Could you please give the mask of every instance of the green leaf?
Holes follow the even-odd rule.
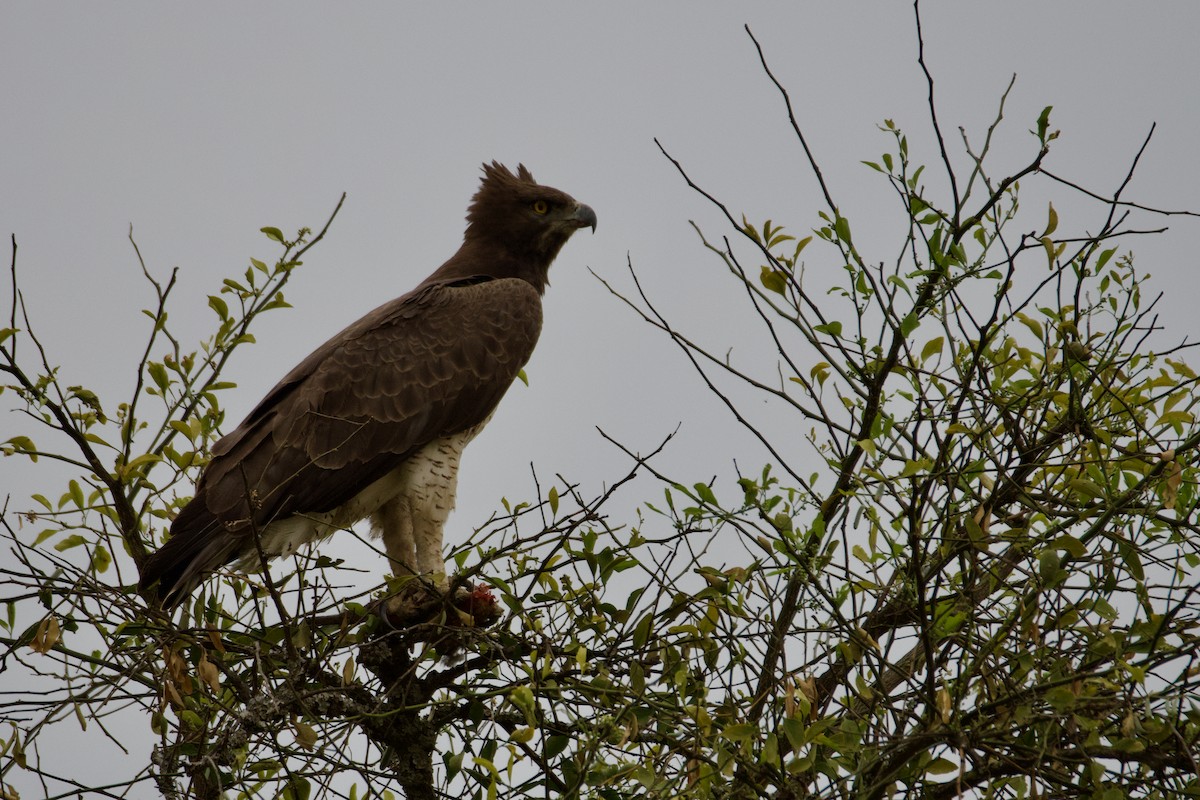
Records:
[[[144,466],[159,463],[163,457],[153,453],[147,453],[136,457],[125,465],[125,470],[129,472]]]
[[[741,231],[755,242],[761,244],[761,239],[755,227],[751,223],[750,224],[743,213]]]
[[[1043,580],[1049,585],[1053,585],[1061,572],[1061,559],[1058,554],[1054,549],[1046,549],[1041,552],[1038,557],[1039,567],[1039,573]]]
[[[535,728],[528,726],[524,726],[514,730],[509,736],[509,740],[516,743],[527,743],[532,740],[535,733]]]
[[[275,293],[274,298],[261,308],[263,311],[276,309],[279,308],[292,308],[291,304],[284,299],[284,293],[281,291]]]
[[[292,723],[296,742],[304,750],[313,750],[318,740],[318,735],[314,728],[303,721],[298,720]]]
[[[465,753],[461,752],[447,753],[442,753],[443,762],[446,767],[446,779],[452,779],[461,772]],[[353,789],[351,795],[351,800],[355,800]]]
[[[831,371],[831,365],[827,362],[822,361],[814,365],[810,370],[810,377],[816,380],[819,385],[823,385],[829,376]]]
[[[179,420],[170,420],[169,424],[172,429],[188,438],[189,440],[194,441],[200,430],[199,420],[193,417],[187,423]]]
[[[282,232],[278,228],[272,227],[264,227],[259,230],[269,238],[280,243],[285,243]]]
[[[921,352],[921,363],[925,362],[931,357],[940,355],[942,351],[944,343],[944,337],[938,337],[926,343]]]
[[[1081,478],[1075,478],[1067,481],[1068,488],[1079,495],[1086,498],[1093,499],[1099,499],[1105,497],[1105,489],[1093,481]]]
[[[748,744],[751,742],[758,730],[758,726],[748,723],[736,723],[726,726],[722,732],[723,736],[732,742]]]
[[[87,432],[83,434],[85,440],[91,443],[111,448],[111,445],[103,438],[91,432]]]
[[[1113,746],[1117,751],[1127,753],[1136,753],[1143,752],[1146,748],[1145,742],[1130,738],[1122,738],[1114,742]]]
[[[29,455],[32,460],[36,461],[37,448],[29,437],[23,436],[14,436],[4,442],[4,444],[11,447],[13,453],[20,453]]]
[[[796,718],[789,717],[784,719],[781,726],[784,734],[788,741],[793,751],[798,750],[805,744],[805,736],[806,728],[803,722]]]
[[[547,738],[544,745],[546,756],[552,758],[563,752],[567,747],[571,740],[566,736],[562,735],[552,735]]]
[[[985,550],[987,542],[987,537],[979,523],[972,515],[966,515],[963,520],[963,526],[972,544],[976,549]]]
[[[223,299],[215,295],[208,296],[208,304],[217,314],[221,320],[228,319],[228,305]]]
[[[105,573],[112,562],[112,558],[108,550],[100,544],[93,550],[92,557],[92,565],[97,573]]]
[[[69,495],[71,500],[79,509],[83,509],[86,505],[85,497],[81,486],[76,480],[72,479],[69,483]]]
[[[1188,425],[1194,422],[1194,416],[1189,412],[1181,410],[1174,410],[1165,413],[1157,418],[1155,425]]]
[[[913,172],[907,181],[907,184],[912,191],[916,191],[922,173],[924,169],[924,165],[919,165]]]
[[[1042,235],[1043,236],[1049,236],[1058,228],[1058,216],[1051,202],[1049,206],[1047,226]]]
[[[939,757],[926,766],[925,770],[927,774],[934,775],[941,775],[953,773],[959,771],[959,766],[953,762],[945,758]]]
[[[1143,564],[1137,547],[1124,543],[1119,548],[1119,552],[1130,575],[1137,581],[1143,581],[1145,577]]]
[[[816,332],[828,334],[836,338],[841,336],[843,327],[841,322],[836,320],[827,324],[814,326]]]
[[[1044,143],[1046,140],[1050,114],[1053,106],[1046,106],[1041,113],[1037,122],[1037,135],[1040,141]]]
[[[1198,377],[1195,371],[1185,362],[1164,358],[1165,362],[1172,367],[1172,369],[1183,377],[1194,380]]]
[[[1048,236],[1042,236],[1041,242],[1047,254],[1049,264],[1053,267],[1058,250],[1053,239]]]
[[[787,286],[787,277],[784,273],[764,265],[761,269],[760,281],[765,288],[779,294],[784,294]]]
[[[1022,312],[1017,312],[1016,316],[1018,320],[1030,330],[1039,340],[1042,339],[1044,331],[1041,323]]]
[[[1066,687],[1057,687],[1048,691],[1045,696],[1045,700],[1060,713],[1068,710],[1076,704],[1078,698],[1070,688]]]
[[[636,649],[640,650],[649,641],[652,629],[653,621],[652,615],[647,613],[643,616],[634,630],[633,635],[633,642]]]
[[[551,511],[553,515],[557,515],[559,503],[559,495],[556,487],[551,486],[548,495],[548,500]]]
[[[87,543],[87,539],[82,535],[78,534],[74,534],[58,542],[54,545],[54,549],[59,552],[62,552]]]
[[[280,795],[283,800],[308,800],[311,794],[311,784],[307,779],[297,776],[292,776]]]
[[[842,216],[838,215],[835,220],[834,225],[834,230],[839,240],[848,245],[852,245],[850,228],[848,220]]]
[[[1085,545],[1077,538],[1068,534],[1063,534],[1057,538],[1052,542],[1052,546],[1057,549],[1066,551],[1073,558],[1082,558],[1086,553]]]
[[[508,695],[508,700],[525,715],[527,720],[531,720],[535,719],[536,703],[532,690],[526,686],[517,686],[510,691]]]
[[[170,383],[170,379],[163,364],[158,362],[147,362],[147,369],[152,379],[159,390],[165,392]]]

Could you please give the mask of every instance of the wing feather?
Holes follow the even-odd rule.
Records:
[[[255,410],[271,433],[269,444],[252,436],[248,448],[231,449],[220,483],[206,485],[211,508],[227,526],[249,516],[245,503],[247,482],[257,493],[260,509],[253,516],[259,524],[294,513],[325,512],[337,507],[431,440],[477,426],[488,418],[534,349],[541,323],[540,296],[522,280],[502,279],[464,285],[432,286],[401,300],[367,328],[346,331],[275,406]],[[306,498],[301,508],[296,497]]]
[[[240,557],[252,547],[251,531],[295,514],[322,513],[336,509],[430,441],[475,427],[486,421],[532,353],[541,328],[540,294],[521,279],[503,278],[428,284],[375,310],[325,343],[284,377],[235,430],[214,445],[211,460],[197,486],[196,496],[172,525],[172,536],[156,557],[155,567],[164,582],[215,568]],[[193,563],[220,558],[219,563]]]

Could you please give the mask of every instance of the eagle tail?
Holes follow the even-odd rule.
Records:
[[[171,527],[172,533],[163,546],[149,557],[143,566],[138,586],[145,595],[157,598],[164,609],[171,609],[185,599],[209,573],[236,559],[240,538],[224,528],[202,503],[193,500],[180,514]]]

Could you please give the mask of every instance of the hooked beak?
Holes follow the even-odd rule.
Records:
[[[590,227],[594,234],[597,223],[597,218],[595,213],[591,207],[585,204],[580,203],[575,206],[573,213],[570,218],[575,223],[577,228]]]

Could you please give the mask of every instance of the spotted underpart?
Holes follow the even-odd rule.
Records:
[[[269,557],[289,557],[303,546],[323,539],[370,516],[372,533],[382,539],[395,575],[419,575],[439,585],[445,585],[446,572],[442,548],[442,534],[446,521],[456,505],[457,475],[463,450],[486,424],[486,420],[476,428],[430,442],[394,470],[370,485],[342,506],[330,512],[315,514],[300,514],[268,524],[260,534],[263,553]],[[257,551],[245,554],[234,566],[241,569],[259,568]]]
[[[381,536],[395,575],[418,574],[443,587],[447,578],[443,554],[443,528],[455,506],[459,463],[463,449],[482,428],[482,424],[476,428],[431,442],[389,476],[397,482],[399,491],[372,514],[372,531]]]

